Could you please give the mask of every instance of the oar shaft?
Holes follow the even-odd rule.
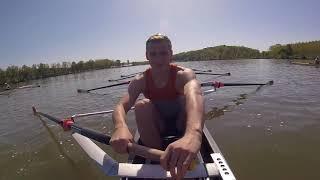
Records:
[[[50,120],[55,122],[60,125],[62,125],[63,121],[59,119],[44,113],[40,112],[35,112],[38,113],[40,115],[41,115],[47,118],[47,119],[51,119]]]
[[[117,86],[128,84],[131,82],[129,81],[125,81],[127,82],[123,82],[115,84],[105,86],[94,88],[87,90],[89,92],[90,91],[94,91],[95,90],[107,88]]]
[[[134,73],[126,75],[121,75],[121,77],[126,77],[136,75],[144,72],[136,72],[138,73]]]
[[[78,125],[73,124],[72,126],[71,124],[71,129],[75,132],[76,132],[80,134],[96,141],[104,144],[109,145],[109,142],[111,138],[110,136],[97,132],[93,130],[77,126]]]
[[[83,117],[95,115],[106,114],[112,113],[114,110],[108,110],[106,111],[93,112],[89,113],[75,114],[70,117],[74,118]]]
[[[204,75],[216,75],[229,76],[232,74],[230,73],[215,73],[201,72],[195,72],[195,74]]]
[[[108,80],[109,82],[113,81],[117,81],[126,79],[135,77],[135,75],[130,75],[132,76],[127,76],[117,79],[112,79]]]
[[[224,86],[249,86],[262,85],[266,85],[266,83],[224,83]]]
[[[100,133],[90,129],[84,128],[74,124],[72,119],[62,120],[47,114],[41,112],[37,112],[35,108],[36,107],[32,107],[34,114],[37,115],[37,114],[47,118],[48,119],[58,124],[64,128],[66,130],[72,129],[74,131],[89,138],[93,139],[99,142],[109,145],[109,142],[111,137],[107,135]]]
[[[192,68],[193,71],[204,72],[212,72],[212,70],[203,70]]]
[[[201,83],[201,87],[210,86],[214,86],[212,87],[218,88],[226,86],[249,86],[264,85],[272,84],[274,82],[272,81],[271,81],[267,83],[224,83],[216,81],[208,81],[210,82],[205,82]]]
[[[115,111],[113,110],[107,110],[105,111],[91,112],[89,113],[75,114],[70,117],[75,118],[84,117],[96,115],[107,114],[112,113]],[[132,106],[130,110],[132,110],[135,108],[133,107]]]

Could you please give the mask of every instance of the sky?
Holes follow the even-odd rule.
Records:
[[[151,35],[157,33],[168,35],[172,42],[174,53],[205,48],[220,45],[240,45],[261,50],[268,50],[269,46],[278,43],[282,44],[305,41],[320,40],[320,0],[314,0],[174,0],[163,0],[159,1],[153,0],[0,0],[0,68],[5,68],[10,65],[29,65],[41,63],[46,63],[50,64],[65,61],[74,61],[105,58],[135,61],[145,60],[145,41]]]

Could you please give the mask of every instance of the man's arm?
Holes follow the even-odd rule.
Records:
[[[204,112],[204,101],[200,84],[196,79],[191,76],[193,75],[188,75],[192,77],[187,77],[188,82],[185,84],[184,89],[184,94],[186,98],[186,111],[187,115],[186,124],[185,136],[186,136],[190,135],[195,136],[193,135],[202,137],[202,133],[204,122],[203,116]]]
[[[202,131],[204,123],[203,115],[204,113],[204,102],[201,89],[199,82],[195,79],[195,75],[192,70],[187,69],[180,75],[179,79],[178,86],[183,87],[182,90],[185,96],[186,102],[186,107],[185,105],[187,116],[186,123],[186,127],[184,136],[180,139],[169,145],[165,151],[164,155],[161,158],[161,164],[165,169],[169,169],[172,176],[178,179],[183,178],[188,168],[198,152],[200,150],[202,138]],[[174,171],[177,166],[177,173]]]
[[[114,131],[111,138],[110,143],[115,151],[119,153],[127,153],[127,146],[129,142],[132,142],[133,137],[129,130],[127,125],[126,122],[126,114],[134,104],[139,95],[142,91],[142,88],[144,84],[143,82],[143,78],[142,76],[138,76],[133,80],[132,80],[128,87],[128,91],[129,92],[124,95],[116,106],[112,115],[112,117],[114,124]]]

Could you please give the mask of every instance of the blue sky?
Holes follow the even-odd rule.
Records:
[[[0,0],[0,67],[4,68],[10,65],[29,65],[43,62],[48,64],[65,61],[75,61],[102,58],[140,61],[145,59],[145,40],[152,34],[159,32],[168,35],[171,39],[175,53],[224,44],[229,45],[241,45],[266,51],[270,45],[278,43],[288,43],[301,41],[320,40],[320,1],[316,0],[197,0],[164,0],[160,1],[150,0],[44,0]]]

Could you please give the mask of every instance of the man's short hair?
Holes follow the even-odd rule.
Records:
[[[158,33],[156,34],[155,34],[149,37],[146,43],[146,48],[148,48],[148,47],[151,43],[158,42],[167,42],[168,44],[169,49],[172,50],[172,47],[170,39],[166,36],[159,33]]]

